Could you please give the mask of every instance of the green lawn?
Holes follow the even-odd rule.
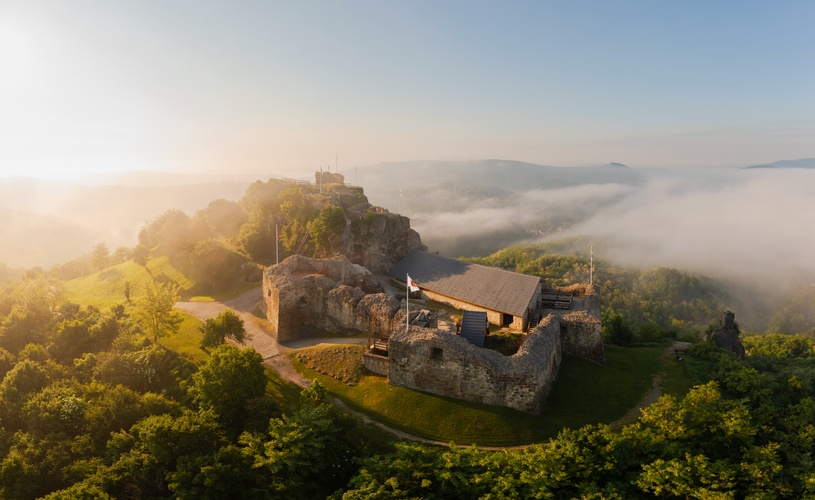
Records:
[[[158,338],[160,344],[198,364],[205,362],[209,357],[208,353],[200,348],[199,344],[202,339],[202,335],[197,328],[203,323],[190,314],[183,313],[184,319],[181,324],[179,330],[176,334]]]
[[[542,416],[533,416],[507,408],[476,404],[388,385],[385,377],[369,374],[363,375],[355,386],[349,386],[305,366],[292,355],[292,360],[296,368],[307,377],[319,379],[329,390],[352,408],[368,415],[390,426],[415,435],[444,442],[490,446],[509,446],[543,441],[555,436],[564,427],[576,428],[591,423],[609,423],[620,417],[630,408],[634,406],[651,385],[653,376],[659,369],[663,348],[622,348],[609,345],[606,350],[607,362],[604,367],[572,356],[564,356],[558,378],[549,396]],[[361,357],[362,346],[344,346],[357,351]]]

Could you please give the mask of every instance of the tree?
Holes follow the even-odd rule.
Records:
[[[264,471],[268,476],[267,484],[274,497],[287,498],[319,498],[347,483],[353,467],[354,459],[352,451],[345,437],[351,425],[351,420],[325,401],[326,390],[317,380],[301,392],[299,409],[291,414],[269,420],[268,441],[259,434],[244,433],[240,439],[254,458],[253,469]]]
[[[201,405],[213,408],[226,426],[235,430],[240,428],[245,416],[248,401],[264,395],[266,384],[266,379],[263,368],[261,355],[253,349],[241,349],[225,344],[215,349],[207,362],[193,377],[192,395]]]
[[[134,248],[133,255],[133,260],[139,265],[145,267],[149,259],[150,249],[144,245],[140,244]]]
[[[176,287],[172,285],[153,282],[145,287],[145,293],[136,303],[134,314],[136,319],[148,333],[153,335],[154,343],[158,343],[158,337],[176,333],[183,318],[182,314],[174,307],[175,302],[179,300],[179,295]]]
[[[668,460],[658,459],[651,463],[642,466],[643,470],[637,480],[637,484],[643,491],[659,496],[667,496],[692,498],[718,498],[722,499],[733,498],[733,492],[735,487],[736,471],[725,461],[710,461],[705,455],[692,455],[688,453],[684,457]]]
[[[213,231],[214,233],[225,236],[236,234],[240,227],[248,219],[248,215],[238,203],[222,199],[218,199],[213,201],[204,209],[197,213],[197,217],[204,221]]]
[[[200,345],[201,349],[216,347],[224,343],[226,338],[230,338],[239,343],[243,343],[246,337],[246,333],[243,320],[230,309],[226,309],[216,318],[208,318],[205,323],[198,328],[203,335]]]
[[[340,207],[330,205],[326,205],[320,212],[318,216],[307,223],[307,227],[316,252],[321,255],[328,255],[330,251],[331,239],[340,233],[346,226],[346,222],[344,210]]]
[[[92,253],[92,258],[93,264],[95,269],[100,270],[107,268],[110,262],[110,252],[107,246],[103,241],[94,246]]]
[[[189,274],[201,290],[215,290],[234,280],[239,274],[244,260],[235,253],[212,239],[207,239],[197,243],[189,256],[188,265]]]
[[[131,259],[133,255],[133,252],[129,247],[120,246],[115,249],[112,256],[112,260],[117,264],[125,262]]]

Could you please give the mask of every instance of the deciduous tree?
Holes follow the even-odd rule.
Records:
[[[159,337],[176,333],[183,318],[181,312],[175,308],[175,304],[180,298],[176,287],[172,285],[153,282],[145,287],[143,295],[137,300],[134,315],[136,319],[148,333],[152,335],[156,344]]]
[[[203,334],[203,338],[200,343],[201,348],[209,348],[216,347],[224,343],[226,338],[230,338],[239,343],[243,343],[246,337],[246,333],[243,320],[230,309],[221,312],[218,317],[207,319],[205,323],[199,327],[199,331]]]
[[[245,416],[248,401],[263,395],[266,387],[266,379],[262,364],[263,358],[253,348],[243,349],[226,344],[215,349],[207,362],[193,377],[192,395],[202,405],[214,409],[226,427],[235,430],[239,429]]]
[[[94,246],[92,253],[92,258],[94,269],[101,270],[107,267],[110,263],[110,252],[108,247],[103,241]]]

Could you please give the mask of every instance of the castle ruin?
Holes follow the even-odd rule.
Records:
[[[559,369],[563,352],[603,364],[604,353],[600,319],[600,299],[594,286],[580,283],[569,287],[544,287],[540,278],[453,260],[420,251],[420,236],[410,228],[409,219],[356,199],[365,196],[337,183],[330,196],[345,209],[346,229],[330,244],[338,256],[324,260],[295,254],[263,272],[263,295],[266,315],[280,343],[318,335],[339,335],[369,334],[369,349],[363,357],[366,369],[388,377],[389,384],[479,403],[504,406],[539,415]],[[389,271],[392,278],[404,282],[408,273],[418,281],[421,296],[469,311],[479,311],[487,321],[508,330],[527,334],[517,352],[510,356],[473,344],[450,328],[431,328],[428,322],[407,326],[406,309],[400,299],[385,292],[381,281]],[[425,312],[410,310],[412,323]]]
[[[545,289],[534,314],[540,318],[525,338],[517,353],[507,356],[493,350],[474,345],[454,332],[412,325],[406,328],[405,309],[396,298],[383,292],[375,276],[363,267],[352,263],[342,256],[329,259],[314,259],[294,255],[278,265],[268,268],[264,275],[263,287],[267,316],[282,343],[325,332],[347,335],[378,332],[386,341],[364,355],[365,368],[388,377],[389,384],[479,403],[504,406],[539,415],[558,372],[563,353],[573,354],[601,364],[604,360],[598,297],[594,286],[582,284],[564,288]],[[545,302],[551,294],[570,298],[568,309]],[[420,312],[416,311],[410,315],[413,320]]]

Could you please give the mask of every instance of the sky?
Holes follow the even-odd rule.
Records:
[[[133,170],[187,172],[304,173],[332,165],[342,170],[384,161],[506,159],[561,166],[592,165],[615,161],[642,167],[729,167],[815,156],[815,1],[754,2],[552,1],[528,2],[437,1],[232,1],[0,0],[0,176],[32,176],[50,179]]]

